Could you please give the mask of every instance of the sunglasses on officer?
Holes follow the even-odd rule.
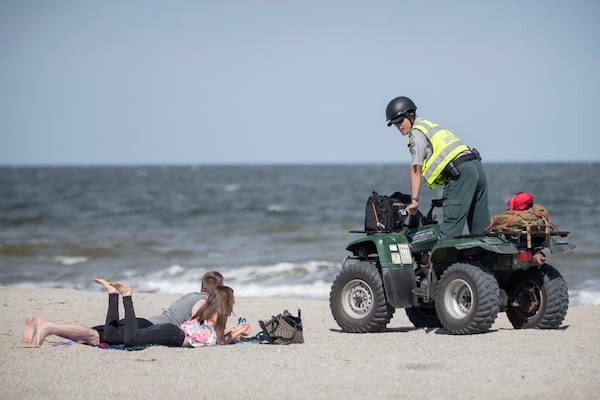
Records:
[[[407,115],[406,114],[402,114],[390,121],[390,124],[396,125],[397,124],[401,124],[407,117]]]

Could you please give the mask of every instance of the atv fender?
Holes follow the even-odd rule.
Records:
[[[432,248],[432,260],[434,263],[441,262],[454,262],[459,258],[459,254],[471,249],[479,249],[484,252],[507,255],[513,255],[518,253],[517,247],[509,241],[498,237],[479,237],[475,238],[465,238],[453,239],[439,242]]]
[[[384,234],[372,234],[350,242],[346,248],[348,251],[352,252],[355,257],[366,258],[376,255],[379,261],[384,288],[389,306],[396,308],[403,308],[418,305],[418,297],[411,292],[416,286],[413,264],[410,248],[405,235],[402,233],[388,233]]]
[[[573,244],[569,244],[565,237],[559,236],[551,236],[549,242],[547,246],[552,254],[556,254],[575,249],[577,247]]]
[[[351,242],[347,245],[346,250],[350,251],[355,257],[366,258],[377,254],[381,267],[397,267],[401,266],[408,267],[412,267],[412,262],[411,251],[406,236],[402,233],[387,233],[383,234],[372,234],[362,237]]]

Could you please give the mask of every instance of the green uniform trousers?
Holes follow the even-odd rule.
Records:
[[[475,234],[483,233],[490,222],[490,216],[488,207],[487,186],[487,180],[486,175],[481,163],[476,160],[472,160],[463,163],[457,167],[460,173],[457,177],[447,178],[445,184],[443,192],[443,222],[440,231],[441,240],[449,240],[459,235],[463,234],[463,230],[466,222],[470,233]]]

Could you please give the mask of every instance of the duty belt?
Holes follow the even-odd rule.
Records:
[[[443,171],[443,177],[454,177],[459,175],[458,166],[465,162],[473,160],[478,159],[477,155],[472,152],[467,153],[456,158],[446,165]]]

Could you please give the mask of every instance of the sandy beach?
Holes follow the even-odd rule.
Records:
[[[88,292],[60,289],[28,289],[0,287],[0,377],[0,399],[75,399],[98,398],[146,399],[151,398],[242,399],[352,399],[356,398],[433,399],[596,399],[600,390],[600,306],[572,306],[561,329],[548,331],[534,330],[514,330],[502,312],[489,333],[470,336],[452,336],[439,329],[414,329],[400,308],[385,332],[376,334],[349,334],[341,332],[331,315],[328,302],[285,298],[237,298],[235,312],[251,322],[254,334],[259,331],[258,321],[287,309],[302,309],[305,344],[285,346],[265,345],[234,345],[195,349],[152,347],[139,351],[106,350],[84,345],[55,346],[65,341],[52,335],[39,349],[21,344],[20,337],[25,317],[29,313],[48,319],[75,322],[90,326],[104,322],[107,296],[102,292]],[[154,315],[180,296],[172,294],[134,293],[137,316]]]

